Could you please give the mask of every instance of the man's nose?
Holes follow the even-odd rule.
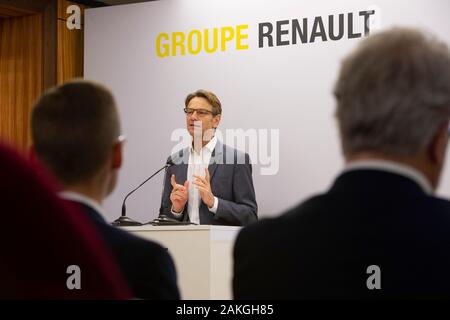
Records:
[[[195,121],[196,120],[198,120],[198,116],[197,111],[194,111],[191,116],[191,119]]]

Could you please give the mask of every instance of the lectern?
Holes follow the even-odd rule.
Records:
[[[178,278],[178,283],[182,299],[191,300],[201,299],[205,300],[214,299],[221,300],[232,299],[232,252],[235,239],[241,227],[205,225],[184,225],[182,226],[144,226],[122,227],[124,229],[138,236],[155,241],[168,249],[175,262]]]

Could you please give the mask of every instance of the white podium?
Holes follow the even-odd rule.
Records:
[[[138,236],[156,241],[168,249],[175,262],[176,267],[181,298],[187,300],[191,300],[201,299],[206,300],[213,299],[222,300],[232,299],[232,252],[235,239],[241,227],[205,225],[187,225],[185,226],[148,226],[124,227],[122,228]]]

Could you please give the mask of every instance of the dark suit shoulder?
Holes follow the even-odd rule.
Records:
[[[174,263],[166,248],[150,240],[142,239],[127,232],[111,226],[108,225],[101,227],[102,233],[115,254],[122,268],[138,297],[148,299],[179,299],[178,289],[176,285],[176,272]]]
[[[166,163],[171,163],[177,165],[184,164],[182,163],[187,164],[189,154],[188,149],[189,148],[183,148],[173,153],[167,158]]]
[[[328,192],[311,198],[290,209],[277,218],[265,219],[242,230],[237,239],[234,253],[235,265],[234,290],[235,298],[244,299],[273,298],[324,298],[435,297],[448,297],[450,258],[447,247],[450,240],[450,202],[427,194],[414,180],[398,174],[376,170],[359,170],[344,173],[338,177]],[[372,265],[380,266],[382,275],[382,291],[367,290],[367,268]]]
[[[223,144],[222,147],[223,155],[222,153],[223,160],[225,164],[247,164],[245,165],[251,164],[251,159],[248,153],[245,152],[227,145]],[[219,160],[216,162],[220,163],[220,159],[216,159]]]
[[[444,214],[446,218],[447,217],[450,218],[450,213],[449,215],[450,209],[450,201],[446,199],[440,198],[433,196],[429,196],[426,200],[433,204],[436,210],[440,213]]]
[[[83,204],[79,204],[81,209],[94,224],[104,240],[113,256],[117,261],[124,276],[137,298],[146,299],[179,299],[179,293],[176,281],[176,272],[174,263],[166,248],[152,241],[140,238],[128,232],[112,226],[102,219],[99,213],[92,208]]]
[[[304,202],[300,203],[289,209],[279,216],[270,218],[265,218],[254,224],[249,225],[240,232],[245,234],[245,233],[258,235],[261,234],[274,233],[277,237],[281,237],[286,234],[279,231],[288,228],[295,228],[295,224],[293,224],[296,220],[304,218],[306,219],[310,216],[321,212],[321,206],[327,195],[318,195],[308,199]]]
[[[167,250],[160,245],[150,240],[140,238],[128,232],[116,227],[110,226],[106,224],[102,227],[102,231],[115,246],[121,247],[128,248],[132,247],[136,252],[136,253],[140,253],[143,257],[151,255],[156,256],[167,256]]]
[[[254,246],[265,248],[270,248],[282,245],[284,241],[289,241],[289,239],[294,233],[289,232],[289,229],[295,229],[295,226],[293,225],[291,220],[296,218],[304,205],[304,203],[295,207],[278,217],[265,218],[255,223],[253,223],[241,229],[236,240],[236,244],[235,249],[240,249],[241,248],[245,250],[249,249]]]

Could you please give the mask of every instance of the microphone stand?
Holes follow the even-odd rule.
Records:
[[[164,199],[163,199],[167,176],[167,168],[171,166],[173,163],[171,160],[169,164],[165,167],[165,171],[163,183],[163,186],[161,194],[161,202],[159,212],[159,214],[157,218],[146,223],[143,225],[158,225],[171,224],[171,225],[175,224],[179,224],[182,223],[177,220],[168,217],[164,212],[164,202],[163,204]]]
[[[168,225],[184,225],[193,224],[193,223],[182,221],[177,220],[172,218],[170,218],[165,214],[164,209],[164,191],[166,186],[167,172],[167,168],[174,164],[174,162],[170,160],[169,161],[168,165],[166,166],[165,171],[161,196],[161,201],[158,218],[155,219],[144,224],[145,225],[161,226]]]
[[[158,221],[161,219],[163,220],[168,219],[167,215],[165,215],[164,210],[163,201],[164,191],[166,186],[167,172],[168,165],[165,169],[163,184],[163,186],[161,194],[161,201],[158,218],[153,221],[154,222],[155,220]]]
[[[139,226],[143,224],[141,223],[136,221],[126,216],[126,205],[125,203],[128,197],[137,190],[148,181],[161,171],[168,168],[171,164],[172,163],[168,163],[152,175],[143,182],[137,187],[127,194],[123,201],[122,206],[121,216],[112,223],[112,225],[117,226]]]

